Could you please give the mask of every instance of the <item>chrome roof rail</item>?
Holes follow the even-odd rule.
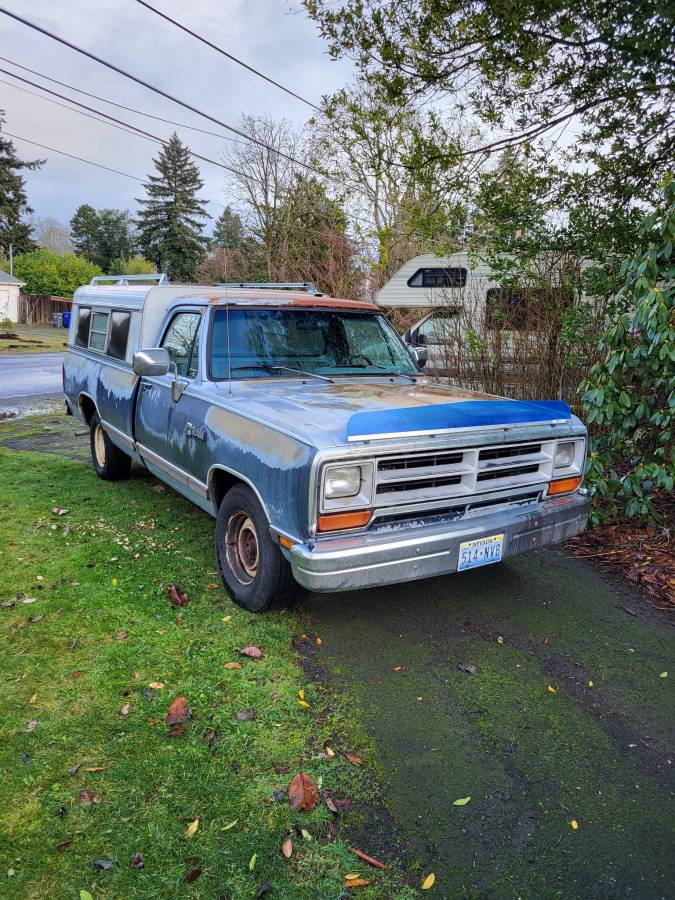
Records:
[[[218,282],[213,286],[220,287],[246,289],[265,289],[288,290],[303,290],[309,294],[320,296],[322,295],[313,283],[309,282]]]
[[[116,283],[122,285],[126,285],[130,282],[137,283],[141,282],[154,281],[158,284],[169,284],[169,279],[167,273],[151,273],[153,274],[105,275],[92,277],[90,284],[93,285],[103,283]]]

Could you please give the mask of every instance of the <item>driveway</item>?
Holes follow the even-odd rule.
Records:
[[[62,389],[62,379],[61,370],[63,358],[63,353],[46,353],[42,354],[0,355],[0,406],[21,405],[30,399],[60,396]]]
[[[672,629],[629,588],[608,583],[588,562],[569,557],[563,549],[545,551],[467,573],[357,593],[302,596],[313,626],[305,645],[309,669],[332,685],[362,724],[372,746],[362,754],[378,773],[387,815],[360,836],[362,850],[373,855],[392,853],[393,834],[409,866],[437,875],[433,895],[448,898],[672,898],[675,882],[674,723],[673,682],[675,675]]]

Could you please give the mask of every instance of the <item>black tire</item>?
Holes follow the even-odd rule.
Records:
[[[131,466],[131,458],[111,442],[101,424],[101,420],[97,413],[93,413],[90,423],[90,446],[93,465],[97,475],[102,479],[114,481],[123,480],[129,477]]]
[[[290,565],[272,539],[265,514],[253,491],[245,485],[236,485],[228,491],[221,503],[216,520],[215,539],[217,561],[220,574],[227,591],[235,603],[252,612],[261,612],[290,605],[292,601],[295,583],[293,579]]]

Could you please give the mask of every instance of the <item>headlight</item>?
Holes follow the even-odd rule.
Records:
[[[575,442],[562,442],[557,444],[555,455],[554,464],[554,468],[567,468],[573,465],[575,454]]]
[[[329,499],[344,498],[356,496],[359,492],[361,487],[361,466],[330,467],[326,472],[324,486],[324,498]]]

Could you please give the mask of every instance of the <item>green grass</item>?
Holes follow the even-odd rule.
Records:
[[[68,331],[64,328],[39,327],[28,329],[25,325],[17,324],[10,327],[10,334],[17,334],[17,339],[7,339],[3,337],[4,329],[0,333],[0,355],[9,354],[42,353],[47,352],[64,352],[67,344]]]
[[[14,605],[0,608],[3,651],[0,657],[0,896],[11,898],[77,897],[85,889],[96,898],[211,897],[253,898],[262,882],[270,883],[276,898],[338,898],[347,872],[360,872],[373,883],[359,892],[362,897],[413,897],[394,864],[382,872],[365,866],[349,854],[345,831],[351,823],[362,827],[377,794],[371,771],[347,761],[340,751],[368,752],[366,739],[339,698],[306,681],[291,641],[307,627],[300,615],[289,611],[255,617],[229,602],[215,575],[212,519],[151,478],[138,473],[119,485],[98,481],[90,466],[58,456],[0,449],[0,600]],[[322,802],[312,813],[293,813],[284,795],[289,779],[301,767],[337,797],[351,798],[354,812],[337,819]],[[185,695],[192,712],[183,735],[171,737],[163,721],[170,701]],[[176,581],[190,598],[187,608],[172,607],[165,592]],[[264,657],[258,662],[240,657],[235,647],[260,646]],[[279,848],[287,833],[293,832],[294,855],[286,861]],[[83,790],[100,795],[100,802],[87,806],[78,799]],[[236,721],[235,711],[255,707],[255,720]],[[338,751],[333,759],[320,758],[326,740]],[[130,862],[137,851],[144,855],[144,868],[135,870]],[[185,829],[199,816],[199,829],[190,840]],[[183,879],[197,867],[202,874],[190,885]],[[227,661],[241,661],[242,669],[230,671],[222,667]],[[100,858],[114,861],[104,872],[94,866]],[[312,708],[304,710],[297,701],[301,689]],[[290,767],[290,774],[278,774],[274,767]],[[149,689],[150,682],[163,682],[163,689]],[[53,506],[70,510],[55,516]]]

